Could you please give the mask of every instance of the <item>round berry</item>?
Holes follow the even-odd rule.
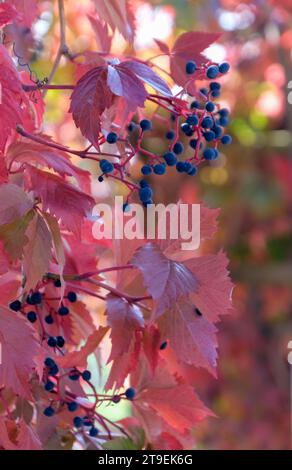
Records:
[[[226,134],[227,135],[224,135],[221,139],[221,143],[225,145],[227,145],[231,144],[232,140],[232,137],[231,136]]]
[[[149,165],[144,165],[141,169],[141,173],[146,176],[151,174],[152,172],[152,167]]]
[[[135,398],[136,394],[136,390],[132,387],[128,388],[125,392],[125,395],[128,400],[133,400]]]
[[[229,122],[230,122],[228,117],[222,116],[221,116],[218,121],[218,123],[219,125],[224,127],[228,126]]]
[[[99,432],[98,429],[93,426],[92,426],[89,432],[89,434],[91,437],[95,437],[97,436]]]
[[[98,179],[99,182],[103,182],[104,180],[103,176],[99,176]]]
[[[204,117],[201,124],[203,128],[211,128],[213,126],[213,122],[212,118],[207,116],[208,117]]]
[[[213,131],[209,131],[204,133],[204,137],[207,142],[209,142],[215,139],[215,133]]]
[[[27,319],[30,320],[28,321],[32,323],[36,322],[37,318],[37,316],[35,312],[33,311],[31,311],[27,313]]]
[[[182,143],[180,142],[176,142],[173,147],[173,152],[178,155],[179,154],[183,153],[184,149],[184,147]]]
[[[166,139],[171,140],[173,140],[175,136],[175,132],[171,130],[169,131],[165,134]]]
[[[56,279],[54,282],[54,286],[58,288],[61,287],[61,283],[60,279]]]
[[[194,149],[196,148],[198,140],[196,139],[191,139],[189,142],[190,147]]]
[[[215,134],[216,138],[221,138],[222,134],[223,134],[223,130],[222,127],[221,127],[218,125],[214,125],[212,128],[212,130]]]
[[[198,168],[194,166],[188,171],[188,175],[193,176],[195,176],[197,173],[198,172]]]
[[[209,86],[210,86],[210,90],[212,91],[216,90],[220,90],[221,88],[221,87],[220,83],[216,82],[211,82]]]
[[[179,161],[176,165],[176,169],[179,173],[183,173],[185,170],[184,162]]]
[[[166,168],[165,169],[165,164],[159,163],[161,164],[158,164],[154,165],[153,169],[155,174],[160,175],[161,175],[165,174]]]
[[[213,102],[210,101],[206,103],[205,109],[209,112],[213,112],[215,110],[215,106]]]
[[[77,301],[77,294],[73,291],[69,291],[67,295],[67,298],[69,302],[74,303]]]
[[[206,74],[208,78],[213,79],[217,77],[219,73],[219,70],[218,66],[214,65],[210,66],[209,66],[207,70]]]
[[[190,109],[198,109],[200,108],[200,104],[199,102],[195,100],[196,101],[193,101],[190,105]]]
[[[58,366],[55,364],[51,367],[50,367],[49,371],[49,375],[54,376],[56,376],[58,374],[59,370]]]
[[[73,412],[75,412],[77,410],[78,406],[78,404],[76,402],[72,401],[73,402],[69,402],[67,405],[68,411]]]
[[[55,412],[53,408],[50,406],[46,408],[45,408],[43,412],[44,415],[48,417],[52,417],[53,416]]]
[[[91,372],[88,370],[86,370],[82,372],[82,376],[83,380],[88,381],[91,379]]]
[[[222,117],[228,117],[229,115],[229,110],[227,108],[223,108],[219,110],[219,115]]]
[[[14,301],[9,304],[9,308],[14,311],[16,312],[20,310],[21,308],[21,302],[18,300],[16,300]]]
[[[184,163],[184,171],[187,173],[192,170],[193,167],[191,163],[187,161],[185,162]]]
[[[127,129],[128,129],[129,132],[131,132],[135,130],[136,128],[136,124],[134,122],[130,122],[130,124],[129,124]]]
[[[141,188],[148,187],[149,187],[149,185],[148,181],[144,180],[141,180],[139,183]]]
[[[230,68],[230,64],[228,62],[224,62],[219,65],[219,72],[223,74],[227,73],[228,72]]]
[[[220,90],[215,90],[211,91],[211,94],[212,98],[216,98],[220,97],[221,93]]]
[[[200,91],[200,93],[204,95],[205,96],[209,95],[208,94],[208,89],[206,88],[201,88]]]
[[[61,348],[64,346],[65,342],[64,338],[62,336],[58,336],[56,337],[57,345],[60,349]]]
[[[80,428],[83,424],[83,419],[81,417],[77,416],[73,418],[73,423],[76,428]]]
[[[172,152],[168,152],[164,154],[164,158],[168,166],[173,166],[177,163],[177,159],[176,155]]]
[[[42,294],[39,292],[33,292],[35,293],[31,294],[30,299],[31,303],[34,305],[40,304],[42,301]]]
[[[54,318],[53,320],[52,314],[51,316],[50,314],[45,317],[45,322],[48,324],[53,324],[54,322]]]
[[[48,380],[45,385],[44,387],[46,391],[50,392],[51,391],[54,389],[54,383],[52,381]]]
[[[193,131],[192,130],[188,123],[184,122],[186,123],[182,123],[181,126],[182,133],[183,131],[186,135],[189,131]]]
[[[55,365],[55,361],[52,358],[48,357],[47,357],[44,362],[45,366],[49,367],[53,367]]]
[[[165,342],[164,342],[161,344],[159,349],[161,350],[165,350],[168,344],[166,340]]]
[[[186,120],[187,123],[192,126],[197,126],[199,121],[198,117],[195,115],[190,115],[192,116],[188,116]]]
[[[193,61],[188,61],[186,64],[185,71],[186,69],[186,73],[191,75],[192,74],[195,72],[197,67],[195,62]]]
[[[114,167],[112,163],[105,159],[102,159],[99,164],[101,169],[103,173],[108,174],[106,173],[111,173],[114,169]]]
[[[69,375],[69,379],[73,381],[75,381],[79,380],[80,376],[79,372],[77,371],[71,371]]]
[[[106,140],[107,142],[111,144],[116,143],[118,139],[118,137],[116,133],[115,132],[111,132],[107,135]]]
[[[142,130],[142,131],[146,131],[151,130],[152,126],[152,125],[151,121],[147,119],[144,119],[140,121],[140,126]]]
[[[146,202],[150,200],[152,197],[153,193],[151,189],[151,188],[146,186],[146,187],[141,188],[139,191],[139,195],[140,199],[142,202]]]
[[[62,304],[60,308],[59,306],[58,313],[61,316],[65,316],[69,314],[69,309],[65,306],[63,305]]]
[[[49,337],[47,341],[48,346],[52,347],[56,347],[57,343],[57,341],[55,337]]]
[[[207,160],[214,160],[216,155],[216,151],[215,153],[214,149],[210,148],[206,148],[203,153],[204,158]]]

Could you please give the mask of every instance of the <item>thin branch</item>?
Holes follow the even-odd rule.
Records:
[[[66,25],[64,5],[64,1],[62,0],[58,0],[59,21],[60,27],[60,43],[56,58],[55,59],[52,70],[48,78],[47,85],[49,85],[52,81],[59,66],[62,56],[68,54],[68,48],[66,44]],[[43,93],[43,96],[45,96],[47,91],[46,88]]]

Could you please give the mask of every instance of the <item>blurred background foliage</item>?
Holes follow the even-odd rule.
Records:
[[[235,313],[221,324],[218,381],[202,373],[198,381],[198,389],[202,397],[216,413],[219,418],[208,420],[197,429],[198,446],[204,448],[258,449],[289,448],[289,418],[290,414],[289,387],[288,342],[292,337],[292,70],[292,2],[288,0],[257,0],[253,1],[221,0],[154,0],[150,2],[137,1],[133,2],[137,17],[136,46],[142,59],[159,53],[152,38],[156,38],[172,44],[177,35],[187,30],[222,31],[221,40],[207,51],[209,57],[216,61],[229,60],[233,71],[222,80],[223,90],[221,104],[231,109],[232,119],[230,129],[234,143],[210,166],[202,168],[196,178],[170,174],[166,185],[160,177],[152,177],[158,201],[174,202],[179,197],[188,201],[204,199],[211,207],[221,207],[220,232],[214,248],[223,245],[230,259],[231,274],[236,286],[234,293]],[[27,55],[25,44],[30,46],[28,59],[40,80],[48,74],[58,47],[58,26],[55,2],[43,1],[42,13],[32,32],[19,32],[16,49],[21,57]],[[46,131],[54,136],[56,140],[74,147],[83,146],[82,141],[67,113],[69,92],[54,91],[47,94]],[[86,49],[98,51],[98,45],[86,15],[91,7],[90,0],[81,0],[77,2],[66,2],[68,41],[71,50],[76,53]],[[158,121],[155,131],[145,143],[151,150],[161,152],[164,148],[165,123]],[[55,83],[72,83],[76,79],[74,66],[69,62],[63,61],[55,79]],[[109,197],[110,189],[106,183],[99,185],[94,180],[93,185],[96,197]],[[114,50],[117,55],[124,50],[132,52],[119,35],[114,37]],[[134,170],[138,178],[142,160],[137,159]],[[156,62],[161,66],[167,64],[165,57]],[[99,170],[92,165],[90,169],[96,176]],[[120,193],[121,187],[110,187]]]

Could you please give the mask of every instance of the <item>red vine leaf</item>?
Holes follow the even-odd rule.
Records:
[[[33,206],[33,202],[25,192],[18,186],[14,184],[8,183],[10,184],[4,184],[0,186],[0,225],[7,224],[20,217],[26,214]]]
[[[132,42],[134,38],[134,32],[135,28],[134,21],[134,16],[131,10],[130,6],[130,2],[127,0],[94,0],[95,5],[99,16],[107,23],[108,23],[114,32],[117,28],[125,39]]]
[[[5,26],[13,22],[17,19],[18,15],[16,8],[12,5],[8,3],[4,2],[6,3],[0,3],[0,28]]]

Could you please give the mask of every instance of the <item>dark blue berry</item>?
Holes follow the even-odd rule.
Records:
[[[204,117],[201,124],[203,128],[211,128],[213,126],[213,122],[212,118],[207,116],[208,117]]]
[[[188,116],[186,120],[187,123],[192,126],[197,126],[199,121],[198,117],[195,115],[190,115],[192,116]]]
[[[91,378],[91,372],[88,370],[86,370],[82,372],[82,377],[85,381],[89,381]]]
[[[98,429],[93,426],[92,426],[89,432],[89,434],[91,437],[95,437],[97,436],[99,432]]]
[[[166,139],[171,140],[173,140],[175,136],[175,132],[171,130],[169,131],[165,134]]]
[[[219,65],[219,72],[223,74],[227,73],[228,72],[230,68],[230,64],[228,62],[224,62]]]
[[[111,144],[116,143],[118,139],[118,137],[116,133],[115,132],[111,132],[107,135],[106,140],[107,142]]]
[[[73,401],[67,404],[68,411],[73,412],[75,412],[77,410],[78,406],[79,405],[75,402]]]
[[[215,106],[213,102],[210,101],[206,103],[205,109],[209,112],[213,112],[215,110]]]
[[[52,381],[48,380],[45,385],[44,387],[47,392],[48,390],[48,392],[53,390],[54,388],[54,383]]]
[[[55,365],[55,361],[52,358],[48,357],[47,357],[44,362],[45,366],[49,367],[53,367]]]
[[[209,66],[206,73],[208,78],[213,79],[217,77],[219,73],[219,68],[215,65],[211,65],[213,66]]]
[[[32,323],[36,322],[37,318],[37,316],[35,312],[33,311],[31,311],[27,313],[27,319],[30,320],[28,321]]]
[[[193,176],[195,176],[197,173],[198,172],[198,168],[194,166],[188,171],[188,175]]]
[[[186,123],[182,123],[181,126],[182,133],[183,131],[185,134],[190,131],[192,131],[192,130],[189,124],[185,122]]]
[[[67,298],[69,302],[74,303],[77,301],[77,294],[73,291],[69,291],[67,295]]]
[[[218,121],[219,125],[224,127],[228,126],[229,122],[229,118],[224,116],[221,116]]]
[[[151,120],[150,122],[148,119],[144,119],[140,121],[140,126],[142,130],[142,131],[146,131],[151,130],[152,126]]]
[[[136,128],[136,124],[134,122],[130,122],[130,124],[129,124],[127,129],[128,129],[129,132],[131,132],[135,130]]]
[[[54,286],[59,288],[60,286],[61,288],[61,283],[60,279],[56,279],[54,282]]]
[[[12,302],[9,305],[10,309],[16,312],[20,310],[21,308],[21,302],[18,300],[16,300]]]
[[[179,161],[176,165],[176,169],[179,173],[183,173],[185,170],[184,162]]]
[[[148,187],[149,187],[149,185],[148,181],[144,180],[141,180],[139,183],[141,188]]]
[[[128,212],[130,208],[130,206],[127,202],[125,203],[124,203],[122,208],[123,212]]]
[[[65,316],[69,314],[69,309],[65,306],[63,305],[62,304],[60,308],[59,306],[58,313],[61,316]]]
[[[216,90],[220,90],[221,88],[221,87],[220,83],[216,82],[211,82],[209,86],[210,86],[210,90],[212,91]]]
[[[99,182],[103,182],[104,180],[103,176],[99,176],[98,179]]]
[[[173,152],[178,155],[179,154],[183,153],[184,149],[184,147],[182,143],[180,142],[176,142],[173,147]]]
[[[151,174],[152,172],[152,167],[149,165],[144,165],[141,169],[141,173],[146,176]]]
[[[165,164],[160,163],[155,165],[154,165],[153,169],[155,174],[160,175],[166,174],[165,173],[166,169]]]
[[[220,97],[221,93],[220,90],[215,90],[211,91],[211,94],[212,98],[216,98]]]
[[[192,170],[193,167],[191,163],[187,161],[185,162],[184,163],[184,171],[187,173]]]
[[[50,314],[45,317],[45,322],[48,324],[53,324],[54,322],[54,318],[53,320],[52,314],[51,316]]]
[[[64,338],[62,336],[58,336],[56,337],[57,345],[58,347],[62,348],[64,346],[65,342]]]
[[[168,344],[166,340],[165,342],[164,342],[161,344],[159,349],[162,350],[166,349],[166,348]]]
[[[221,138],[222,134],[223,134],[223,130],[222,127],[221,127],[218,125],[214,125],[212,128],[212,130],[215,134],[216,138]]]
[[[83,419],[81,417],[77,416],[73,418],[73,423],[76,428],[80,428],[83,424]]]
[[[207,160],[214,160],[216,157],[216,151],[215,153],[214,149],[210,148],[206,148],[203,153],[204,158]]]
[[[200,93],[204,95],[205,96],[209,95],[208,94],[208,89],[206,88],[200,88]]]
[[[197,67],[195,62],[193,61],[188,61],[186,64],[186,65],[185,69],[187,74],[193,74],[196,70]]]
[[[55,337],[49,337],[47,341],[48,346],[52,347],[56,347],[57,343],[57,341]]]
[[[102,171],[102,172],[106,174],[112,172],[114,169],[114,167],[112,163],[105,159],[102,159],[99,164]]]
[[[229,115],[229,110],[227,108],[223,108],[219,110],[219,115],[222,117],[228,117]]]
[[[58,374],[59,370],[58,366],[55,364],[51,367],[50,367],[49,371],[49,375],[54,376],[56,376]]]
[[[210,131],[206,132],[203,134],[206,141],[209,142],[215,139],[215,133],[213,131]]]
[[[231,136],[226,134],[227,135],[224,135],[221,139],[221,143],[225,145],[231,144],[232,141],[232,137]]]
[[[73,381],[75,381],[79,380],[80,376],[79,372],[77,371],[71,371],[69,375],[69,379]]]
[[[39,292],[33,292],[35,293],[31,294],[30,299],[31,303],[34,305],[40,304],[42,301],[42,294]]]
[[[164,154],[164,158],[168,166],[173,166],[177,163],[177,159],[176,155],[172,152],[168,152]]]
[[[52,417],[53,416],[55,412],[53,408],[50,406],[46,408],[45,408],[43,412],[44,415],[48,417]]]
[[[196,101],[194,101],[190,104],[190,108],[193,109],[198,109],[200,108],[200,104],[199,102],[195,100]]]
[[[146,187],[141,188],[139,191],[139,195],[140,199],[142,202],[146,202],[150,200],[152,197],[153,192],[152,192],[151,188],[146,186]]]
[[[133,400],[136,395],[136,390],[132,387],[128,388],[125,392],[125,395],[128,400]]]
[[[196,139],[191,139],[189,142],[190,147],[194,149],[196,148],[198,140]]]

